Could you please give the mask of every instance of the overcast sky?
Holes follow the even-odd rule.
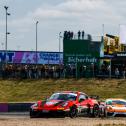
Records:
[[[58,51],[59,43],[59,41],[58,36],[59,32],[64,32],[64,30],[70,30],[76,33],[79,30],[83,30],[87,33],[89,33],[97,36],[102,35],[102,24],[104,24],[104,29],[105,33],[114,34],[119,34],[119,24],[126,24],[126,0],[0,0],[0,49],[5,49],[5,12],[4,5],[9,6],[8,12],[11,13],[11,16],[8,16],[8,32],[12,33],[8,36],[8,50],[35,50],[35,26],[36,21],[39,21],[38,28],[38,50],[43,51]]]

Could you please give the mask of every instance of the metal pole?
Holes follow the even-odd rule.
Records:
[[[102,35],[104,38],[104,24],[102,24]]]
[[[60,41],[61,35],[61,31],[59,34],[59,66],[60,64],[60,55],[61,45]]]
[[[92,67],[93,75],[94,78],[95,76],[94,65],[94,63],[91,63]]]
[[[118,49],[119,51],[120,39],[120,28],[121,24],[119,24],[119,29],[118,34],[119,40],[118,45]]]
[[[110,61],[110,65],[109,76],[111,79],[111,58]]]
[[[76,56],[76,80],[78,77],[78,67],[77,58],[77,54]]]
[[[6,11],[6,35],[5,48],[6,54],[6,58],[5,61],[7,66],[7,11],[8,7],[4,6],[6,7],[4,7]]]
[[[7,8],[6,10],[6,66],[7,64]]]
[[[102,32],[101,37],[102,35],[101,39],[101,43],[100,52],[100,57],[104,57],[104,24],[102,24]],[[102,67],[100,66],[104,63],[104,59],[99,59],[100,63],[99,67]]]
[[[38,20],[36,23],[36,67],[38,63],[37,51],[38,51],[37,47],[38,45],[37,38],[38,40],[37,36],[38,38],[37,34],[37,30]]]
[[[60,69],[61,65],[60,56],[61,45],[60,41],[61,37],[61,31],[59,34],[59,67],[60,71],[59,75],[60,73],[59,77],[61,77],[61,67]]]
[[[6,56],[6,60],[5,58],[6,66],[8,62],[6,61],[8,60],[7,57],[7,52],[8,54],[7,49],[8,49],[7,46],[8,42],[7,44],[7,35],[10,34],[7,30],[7,16],[9,16],[11,14],[7,12],[8,8],[7,6],[4,6],[6,13],[6,37],[5,46]]]

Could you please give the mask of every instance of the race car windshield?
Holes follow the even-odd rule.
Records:
[[[111,100],[106,102],[108,103],[106,104],[111,105],[117,104],[122,105],[126,105],[126,101],[116,100]]]
[[[63,93],[65,94],[61,93],[56,93],[52,95],[49,99],[50,100],[76,100],[77,96],[76,94],[71,94],[73,93],[69,94],[67,94]]]
[[[119,100],[115,100],[111,102],[114,104],[125,105],[126,105],[126,102],[124,101]]]

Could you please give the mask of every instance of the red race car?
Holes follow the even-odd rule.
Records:
[[[76,117],[77,116],[82,114],[94,117],[98,117],[99,115],[99,105],[96,99],[94,99],[90,97],[86,94],[82,92],[74,91],[61,91],[63,92],[58,92],[53,94],[47,99],[43,101],[41,101],[41,100],[34,104],[30,107],[30,116],[31,118],[40,116],[41,115],[51,115],[53,116],[58,114],[59,115],[64,116],[62,117],[68,116],[72,118]]]

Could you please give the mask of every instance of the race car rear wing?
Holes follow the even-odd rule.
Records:
[[[95,95],[90,95],[89,97],[93,99],[99,100],[101,98],[99,96]]]

